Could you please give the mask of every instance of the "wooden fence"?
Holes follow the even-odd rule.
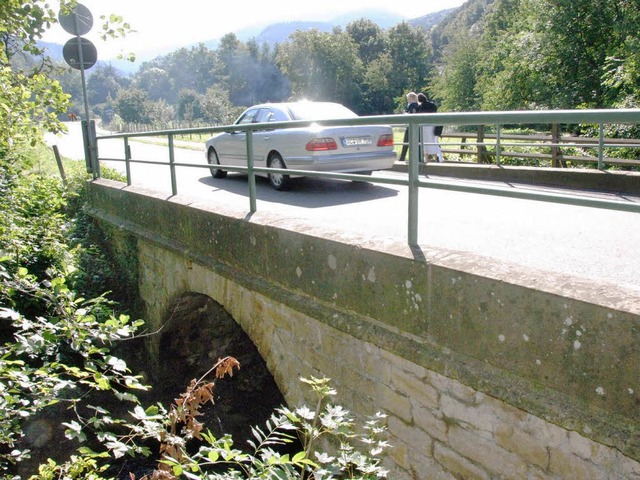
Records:
[[[473,159],[476,163],[495,163],[499,144],[499,159],[527,159],[539,164],[544,162],[555,168],[565,168],[574,164],[587,165],[598,164],[599,159],[597,155],[600,142],[599,138],[566,135],[562,135],[558,125],[553,125],[550,134],[517,135],[511,134],[500,134],[498,143],[498,135],[485,133],[484,126],[479,126],[476,132],[471,133],[457,132],[447,132],[442,134],[440,145],[446,158],[447,154],[459,155],[461,160]],[[627,148],[638,149],[638,154],[633,156],[640,156],[640,139],[603,138],[603,146],[608,152],[612,149]],[[602,162],[609,166],[640,167],[640,159],[603,156]],[[516,151],[520,148],[529,151]],[[580,154],[576,155],[577,150]]]

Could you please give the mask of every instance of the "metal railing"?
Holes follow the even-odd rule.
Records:
[[[526,190],[509,189],[491,186],[453,184],[419,177],[420,128],[425,125],[468,126],[496,126],[495,152],[496,162],[500,163],[501,141],[500,130],[504,125],[585,124],[599,125],[598,154],[598,164],[601,169],[604,163],[604,148],[611,145],[606,144],[604,136],[604,124],[640,124],[640,109],[607,109],[600,110],[513,111],[495,112],[441,113],[372,116],[336,120],[280,122],[172,130],[163,130],[141,133],[127,133],[95,136],[95,128],[84,128],[87,150],[87,165],[95,178],[100,178],[100,161],[126,162],[127,185],[131,185],[131,163],[142,163],[168,166],[173,195],[178,195],[177,186],[176,167],[210,168],[209,164],[180,163],[175,161],[175,136],[180,135],[212,134],[231,131],[246,133],[246,146],[248,162],[246,167],[222,165],[216,166],[222,170],[246,173],[248,177],[249,207],[252,213],[257,210],[256,193],[256,173],[277,173],[344,180],[366,181],[377,184],[399,185],[408,187],[407,230],[408,244],[414,246],[418,244],[418,201],[420,188],[427,188],[490,195],[640,213],[640,204],[601,198]],[[409,150],[408,173],[407,177],[372,177],[352,174],[258,167],[253,163],[253,133],[260,130],[286,129],[308,126],[315,123],[330,126],[359,125],[390,125],[407,127],[409,132]],[[132,158],[129,143],[130,138],[166,136],[169,150],[169,163],[162,161],[137,160]],[[99,158],[98,141],[123,138],[123,158]]]

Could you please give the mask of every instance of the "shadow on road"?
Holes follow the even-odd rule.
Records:
[[[268,180],[262,177],[256,177],[256,199],[263,201],[307,208],[319,208],[331,206],[349,204],[393,197],[398,196],[398,191],[395,189],[366,182],[357,182],[306,177],[291,179],[291,187],[285,191],[277,191],[272,188]],[[223,191],[245,197],[249,196],[247,176],[239,174],[229,174],[225,179],[215,179],[209,176],[200,178],[199,182],[213,187],[214,191]]]

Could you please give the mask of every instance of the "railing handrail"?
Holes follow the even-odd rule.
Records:
[[[389,179],[366,177],[366,181],[373,183],[390,183],[407,186],[409,190],[408,219],[408,244],[417,246],[418,194],[420,188],[430,188],[456,190],[476,193],[578,205],[640,213],[640,204],[540,192],[518,192],[511,189],[507,192],[497,187],[477,186],[466,186],[458,188],[428,180],[420,180],[418,164],[419,127],[423,126],[450,125],[495,125],[498,133],[494,134],[497,164],[501,147],[501,126],[523,124],[599,124],[600,137],[592,142],[598,150],[598,163],[601,168],[604,160],[603,150],[605,145],[603,124],[640,124],[640,109],[597,109],[589,110],[513,111],[479,112],[456,112],[367,116],[334,120],[275,122],[190,128],[130,133],[123,133],[95,136],[93,146],[99,140],[123,138],[125,143],[125,162],[127,166],[127,183],[131,184],[130,163],[157,163],[161,162],[138,161],[131,158],[128,142],[131,137],[168,136],[169,163],[173,194],[177,195],[176,166],[188,166],[208,169],[209,165],[176,163],[174,156],[174,139],[176,135],[209,134],[233,131],[246,133],[247,158],[253,159],[253,131],[298,128],[318,124],[325,126],[364,125],[378,125],[407,126],[409,133],[409,166],[407,179]],[[229,171],[246,172],[249,178],[250,211],[256,211],[255,174],[272,172],[351,180],[360,179],[360,175],[258,167],[254,167],[251,159],[246,167],[227,166]],[[99,162],[97,146],[89,165],[93,165],[99,176]],[[545,144],[545,147],[561,145],[555,144]],[[484,133],[482,138],[492,138]],[[486,146],[481,141],[477,145]],[[553,137],[557,141],[562,137]],[[226,165],[219,165],[222,170]]]
[[[330,126],[351,125],[382,125],[386,124],[397,125],[417,124],[422,125],[490,125],[571,123],[608,124],[640,123],[640,109],[584,109],[586,110],[508,111],[435,113],[419,114],[402,114],[367,116],[344,119],[332,119],[313,121],[301,121],[258,123],[166,130],[158,130],[146,132],[124,133],[106,135],[97,137],[98,139],[149,136],[180,135],[222,132],[231,130],[236,131],[252,131],[269,129],[296,128],[317,124]]]

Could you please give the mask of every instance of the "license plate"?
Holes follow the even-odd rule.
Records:
[[[352,146],[369,145],[373,142],[370,136],[360,136],[358,137],[345,137],[343,140],[343,144],[345,147]]]

